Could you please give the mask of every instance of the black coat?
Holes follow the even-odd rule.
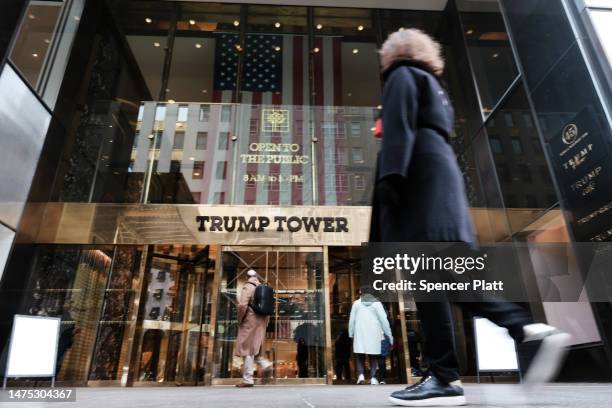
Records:
[[[440,85],[436,77],[425,70],[409,64],[398,64],[385,72],[382,118],[383,134],[377,165],[376,183],[388,176],[400,182],[394,184],[399,197],[398,205],[386,204],[380,200],[375,187],[370,238],[372,242],[411,242],[450,241],[475,242],[474,230],[468,207],[463,178],[454,153],[448,142],[454,123],[454,112],[446,93]]]

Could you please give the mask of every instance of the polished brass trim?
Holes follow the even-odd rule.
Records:
[[[212,287],[211,308],[209,325],[207,350],[204,371],[204,385],[213,385],[214,348],[216,329],[218,301],[219,295],[221,291],[221,271],[222,254],[223,250],[220,246],[217,251],[216,257],[214,277]]]
[[[324,245],[347,246],[358,246],[368,238],[371,207],[351,206],[298,206],[234,205],[156,204],[55,203],[47,203],[41,229],[35,239],[35,243],[56,244],[129,244],[133,245],[156,244],[207,244],[265,246],[320,246]],[[270,226],[263,231],[199,231],[199,224],[195,218],[200,215],[217,216],[269,217],[272,222]],[[289,232],[285,225],[284,231],[278,231],[273,221],[275,216],[295,217],[343,217],[347,219],[349,232],[324,232],[322,224],[317,232],[303,228],[295,232]]]
[[[325,331],[325,353],[324,358],[326,366],[326,370],[327,374],[326,379],[326,383],[330,385],[333,384],[333,369],[332,345],[331,328],[331,310],[330,287],[329,265],[328,256],[328,248],[326,245],[323,249],[323,261],[324,267],[323,271],[324,309],[325,316],[324,314],[325,323],[324,321]]]
[[[132,355],[133,350],[139,310],[143,284],[146,271],[148,252],[148,246],[141,247],[141,257],[138,275],[132,284],[133,296],[134,297],[129,314],[129,322],[125,330],[126,336],[124,336],[124,350],[121,354],[123,362],[123,366],[120,381],[122,386],[127,386],[129,377],[130,365],[133,360]]]

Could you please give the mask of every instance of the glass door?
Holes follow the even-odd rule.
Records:
[[[246,281],[246,274],[249,269],[254,269],[261,280],[274,288],[277,301],[274,314],[270,319],[261,353],[273,363],[273,377],[270,382],[277,384],[290,383],[326,383],[325,345],[324,270],[322,248],[246,247],[223,247],[221,257],[221,272],[216,336],[214,344],[213,384],[233,384],[239,382],[242,376],[242,358],[233,355],[238,326],[236,319],[237,295]]]
[[[169,383],[191,385],[203,384],[209,336],[210,309],[216,247],[189,245],[155,245],[149,261],[144,283],[136,335],[138,347],[134,351],[132,383],[138,385],[152,385],[158,383]]]

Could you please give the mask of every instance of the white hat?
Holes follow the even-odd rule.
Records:
[[[256,271],[252,269],[249,269],[247,273],[248,276],[252,277],[257,275]]]

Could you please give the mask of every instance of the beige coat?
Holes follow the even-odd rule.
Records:
[[[255,290],[255,286],[249,283],[245,283],[238,297],[237,316],[239,324],[234,353],[237,356],[255,356],[259,354],[265,337],[267,324],[269,320],[269,316],[261,316],[256,314],[249,305],[254,295]],[[247,280],[257,285],[261,283],[256,277],[251,277]]]

